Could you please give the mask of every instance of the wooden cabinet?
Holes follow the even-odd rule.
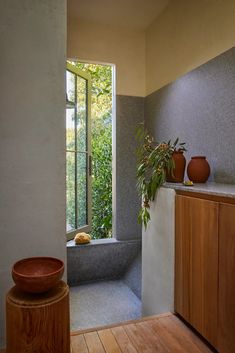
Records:
[[[218,348],[221,353],[235,353],[235,205],[224,204],[220,204],[219,223],[219,341]]]
[[[176,195],[176,227],[175,250],[175,310],[187,321],[221,353],[235,353],[235,205],[227,203],[215,197],[212,202],[207,195],[207,199],[182,195]]]
[[[176,267],[175,280],[175,310],[186,320],[212,344],[217,347],[217,307],[218,269],[218,204],[217,202],[176,195],[176,252],[175,263]]]

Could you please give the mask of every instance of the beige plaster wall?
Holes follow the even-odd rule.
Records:
[[[145,33],[142,31],[135,31],[112,26],[78,22],[79,21],[69,18],[68,23],[67,57],[70,58],[87,61],[91,61],[105,63],[111,63],[116,65],[116,93],[120,95],[141,96],[145,96]]]
[[[173,0],[165,10],[148,29],[146,33],[146,94],[149,94],[195,68],[234,46],[235,42],[235,0]]]

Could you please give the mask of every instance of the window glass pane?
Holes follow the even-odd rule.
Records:
[[[66,149],[69,150],[75,150],[75,111],[74,109],[66,109]]]
[[[77,218],[77,226],[79,227],[83,226],[87,224],[87,178],[86,174],[87,166],[87,154],[85,153],[77,153]]]
[[[75,153],[71,152],[67,152],[66,155],[66,228],[67,232],[76,228],[75,215]]]
[[[72,102],[75,102],[75,74],[74,74],[67,70],[66,73],[66,91],[68,100]]]
[[[86,96],[87,82],[84,78],[77,76],[77,150],[80,151],[86,151],[87,147],[86,148],[87,143],[86,140],[87,118],[86,101],[87,97]]]

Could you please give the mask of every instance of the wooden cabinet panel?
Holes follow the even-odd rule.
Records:
[[[189,294],[190,272],[190,228],[191,230],[190,222],[190,218],[186,216],[188,213],[190,206],[190,198],[180,196],[176,196],[175,219],[176,219],[175,240],[175,311],[179,313],[183,318],[188,321],[190,320],[189,309],[189,300],[190,296]]]
[[[224,353],[235,353],[235,206],[227,204],[220,204],[219,227],[219,340],[218,344],[219,352]]]
[[[191,252],[190,257],[191,261],[190,266],[190,322],[208,341],[216,347],[217,345],[217,318],[218,296],[218,214],[219,204],[216,202],[205,200],[192,198],[190,207],[191,227]]]
[[[176,245],[175,249],[176,253],[175,296],[175,310],[180,314],[208,340],[212,344],[217,348],[217,321],[218,279],[218,213],[219,205],[217,202],[178,195],[176,197]]]

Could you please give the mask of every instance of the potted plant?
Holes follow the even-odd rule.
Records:
[[[146,228],[150,217],[149,209],[150,205],[150,201],[154,200],[156,192],[166,180],[167,175],[174,178],[174,174],[178,174],[175,170],[175,162],[173,158],[173,155],[175,151],[182,153],[187,150],[185,148],[185,143],[180,143],[178,138],[172,143],[170,139],[168,142],[158,142],[141,126],[137,131],[136,137],[139,144],[137,151],[137,188],[142,200],[142,206],[138,216],[138,222]]]

